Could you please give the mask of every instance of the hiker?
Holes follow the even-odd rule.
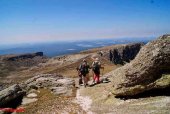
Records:
[[[78,70],[80,74],[80,76],[79,76],[83,81],[84,86],[86,87],[88,85],[89,77],[89,75],[88,77],[90,67],[86,60],[84,59],[82,63],[80,65]]]
[[[76,69],[78,71],[79,81],[79,85],[83,84],[81,72],[80,71],[78,66]]]
[[[93,84],[98,83],[100,83],[100,78],[99,80],[100,76],[100,70],[101,68],[104,69],[104,67],[102,67],[100,62],[98,58],[96,58],[94,62],[92,64],[93,78]]]

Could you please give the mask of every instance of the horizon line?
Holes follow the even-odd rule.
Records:
[[[36,44],[51,43],[55,43],[60,42],[58,43],[62,42],[60,43],[67,42],[73,42],[86,41],[101,40],[105,40],[118,39],[116,40],[121,39],[133,39],[138,38],[136,39],[143,38],[147,38],[145,39],[150,38],[157,38],[162,35],[158,35],[160,36],[136,36],[132,37],[134,36],[122,37],[114,37],[100,38],[92,38],[84,39],[86,38],[82,39],[74,39],[76,40],[72,39],[59,40],[47,41],[48,40],[44,41],[40,41],[26,42],[28,41],[24,42],[14,43],[15,42],[9,43],[0,43],[1,46],[12,45],[21,45],[24,44],[22,45],[27,44]]]

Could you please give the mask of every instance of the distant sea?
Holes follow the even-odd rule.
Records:
[[[146,43],[153,39],[154,38],[120,38],[118,39],[111,39],[93,40],[76,41],[62,42],[44,43],[25,44],[15,45],[8,45],[0,46],[0,55],[9,54],[20,54],[27,53],[40,52],[44,52],[44,56],[45,55],[49,57],[60,56],[58,55],[72,54],[77,53],[81,51],[93,48],[107,46],[117,44],[125,44],[129,43],[142,42]]]

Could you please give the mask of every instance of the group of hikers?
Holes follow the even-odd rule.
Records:
[[[95,58],[95,59],[91,66],[89,65],[86,59],[83,59],[83,61],[77,69],[79,77],[79,85],[82,85],[83,84],[85,88],[88,84],[89,79],[90,81],[89,73],[90,69],[92,69],[93,75],[93,81],[92,85],[100,83],[100,70],[101,68],[104,69],[104,67],[102,67],[100,62],[98,58]]]

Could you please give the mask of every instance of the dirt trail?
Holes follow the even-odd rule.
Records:
[[[77,91],[76,97],[76,101],[82,108],[87,114],[95,114],[91,111],[90,110],[92,103],[92,99],[89,98],[91,97],[85,96],[81,96],[80,93],[81,90],[79,88]]]
[[[77,90],[77,93],[75,90],[75,95],[70,97],[58,96],[53,95],[52,93],[47,90],[40,90],[40,92],[38,95],[38,100],[33,103],[32,103],[25,105],[24,106],[26,110],[25,114],[26,113],[33,113],[37,112],[40,113],[47,112],[45,113],[53,112],[58,114],[63,113],[67,113],[71,114],[76,113],[87,114],[85,113],[92,114],[92,113],[90,110],[90,106],[92,102],[90,98],[91,97],[85,97],[80,94],[81,89],[84,90],[84,86],[83,88]],[[88,64],[92,64],[92,60],[93,61],[91,57],[94,53],[91,53],[87,54],[77,54],[65,56],[57,57],[53,58],[46,63],[44,64],[40,64],[40,66],[36,68],[32,68],[31,71],[32,73],[30,74],[35,73],[41,71],[41,73],[55,73],[60,74],[66,77],[71,77],[76,79],[77,80],[78,79],[77,74],[76,67],[81,63],[83,59],[85,59],[90,63]],[[105,69],[103,73],[105,73],[112,70],[114,68],[116,68],[116,66],[112,64],[105,58],[101,58],[102,64],[108,69]],[[90,76],[92,77],[92,72],[90,72]],[[26,73],[31,72],[29,71],[25,72]]]
[[[92,87],[82,88],[80,89],[78,94],[79,94],[82,99],[86,99],[86,98],[90,99],[90,104],[85,102],[84,104],[89,106],[88,109],[91,112],[98,114],[140,114],[169,114],[170,104],[170,96],[165,94],[153,95],[155,93],[147,93],[141,96],[135,98],[125,99],[115,98],[115,96],[111,93],[112,91],[110,83],[102,83]],[[165,91],[163,92],[168,92],[169,90]]]

